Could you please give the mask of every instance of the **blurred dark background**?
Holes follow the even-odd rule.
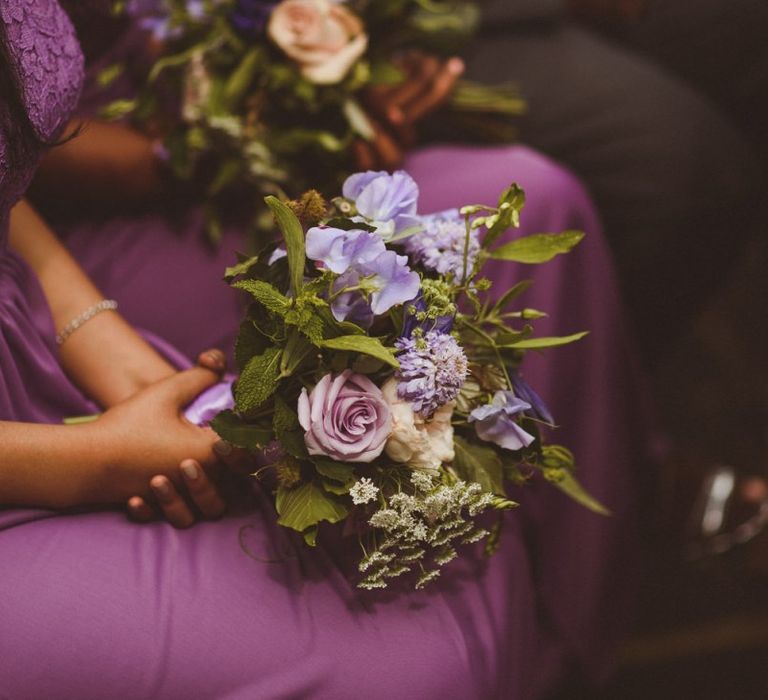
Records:
[[[653,391],[662,444],[660,464],[649,468],[649,490],[645,497],[646,557],[634,630],[623,650],[615,679],[602,691],[570,685],[558,700],[589,698],[619,700],[680,698],[747,700],[768,697],[768,546],[759,509],[768,499],[760,481],[768,470],[768,198],[768,4],[765,0],[489,0],[484,29],[469,53],[469,76],[487,82],[516,81],[530,105],[520,127],[522,140],[570,167],[588,186],[602,215]],[[724,515],[718,527],[702,527],[702,504],[708,499]],[[717,465],[730,467],[714,481]],[[728,496],[719,500],[730,478]]]

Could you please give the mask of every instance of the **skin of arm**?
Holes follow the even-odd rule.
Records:
[[[115,206],[126,208],[159,200],[168,190],[168,180],[163,177],[162,164],[158,161],[151,138],[124,124],[75,119],[68,125],[67,134],[79,130],[75,137],[48,151],[41,163],[34,180],[32,191],[33,196],[60,205],[86,205],[91,209],[96,202],[109,211],[113,211]]]
[[[60,360],[63,367],[74,382],[89,396],[105,407],[113,406],[153,383],[174,374],[175,370],[116,312],[106,311],[97,315],[72,334],[61,347]],[[59,333],[67,324],[93,305],[104,298],[38,215],[28,204],[22,201],[11,212],[10,245],[27,263],[37,276],[50,307],[56,329]]]

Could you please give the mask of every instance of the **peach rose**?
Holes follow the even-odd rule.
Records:
[[[278,47],[297,63],[303,76],[315,84],[334,84],[340,82],[366,50],[368,41],[361,20],[344,6],[329,0],[284,0],[272,10],[267,30],[268,34]]]

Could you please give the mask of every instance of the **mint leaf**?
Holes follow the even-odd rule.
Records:
[[[251,358],[264,352],[268,345],[267,339],[263,336],[250,319],[246,319],[241,323],[235,346],[235,359],[238,370],[242,371]]]
[[[218,414],[211,423],[211,426],[222,439],[238,447],[254,450],[263,447],[271,441],[273,436],[272,430],[269,425],[259,425],[249,424],[234,412],[227,410]]]
[[[235,386],[235,399],[237,410],[242,413],[247,413],[260,406],[273,395],[278,385],[280,377],[280,361],[283,351],[279,348],[270,348],[261,355],[256,356],[249,360]]]
[[[307,530],[316,526],[322,521],[333,523],[343,520],[349,514],[349,509],[344,504],[325,492],[321,487],[311,481],[293,489],[289,489],[282,486],[278,486],[276,498],[276,508],[279,515],[278,524],[303,533]],[[310,535],[312,541],[307,543],[313,544],[314,537]]]
[[[455,454],[453,464],[454,468],[460,477],[466,481],[479,483],[484,491],[500,495],[505,495],[503,484],[503,470],[501,460],[493,448],[470,443],[459,436],[454,436],[454,442]]]
[[[527,264],[536,264],[548,262],[558,255],[566,253],[573,249],[584,237],[585,233],[578,231],[566,231],[561,233],[551,234],[537,234],[520,238],[504,245],[491,252],[492,259],[516,262]]]
[[[291,284],[294,293],[297,297],[302,288],[306,258],[304,234],[302,227],[298,219],[288,206],[272,195],[265,198],[265,202],[271,209],[285,240]]]
[[[290,300],[282,294],[274,287],[270,284],[261,280],[249,280],[236,281],[232,286],[250,293],[260,304],[273,313],[284,317],[289,311],[291,304]]]
[[[379,339],[374,337],[354,335],[347,335],[321,341],[318,345],[323,348],[344,351],[355,352],[371,356],[384,362],[396,368],[400,366],[398,361],[391,350],[383,345]]]

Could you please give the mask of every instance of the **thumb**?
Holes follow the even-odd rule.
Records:
[[[160,399],[172,404],[180,409],[193,401],[197,396],[220,380],[219,374],[201,367],[195,367],[191,369],[179,372],[157,384],[156,389],[160,395]]]

